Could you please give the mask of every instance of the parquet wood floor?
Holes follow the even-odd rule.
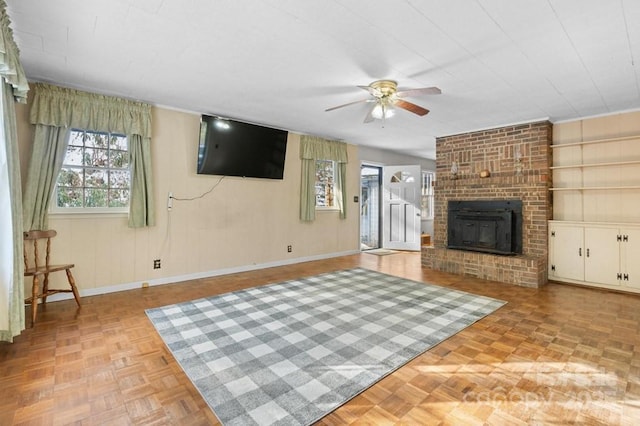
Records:
[[[0,344],[0,425],[215,425],[218,421],[164,345],[144,313],[145,309],[263,284],[357,266],[506,300],[509,304],[428,351],[319,421],[319,425],[541,424],[620,425],[640,425],[640,296],[551,283],[543,289],[529,289],[431,271],[420,266],[419,253],[404,253],[387,256],[357,255],[85,298],[79,310],[73,300],[51,303],[39,310],[37,326],[24,332],[13,344]]]

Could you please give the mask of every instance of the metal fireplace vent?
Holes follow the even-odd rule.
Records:
[[[522,254],[522,200],[473,200],[471,201],[448,201],[448,235],[447,248],[483,252],[506,255]]]

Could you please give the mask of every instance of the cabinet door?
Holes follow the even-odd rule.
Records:
[[[617,278],[620,271],[620,243],[616,240],[619,233],[618,228],[593,228],[585,227],[584,231],[585,247],[583,255],[585,259],[585,281],[610,285],[620,285],[621,281]]]
[[[558,226],[554,224],[549,227],[550,235],[550,278],[578,280],[584,280],[583,228],[578,226]]]
[[[620,244],[621,262],[621,269],[623,276],[622,285],[630,287],[640,288],[640,230],[636,229],[621,229],[620,232],[622,239]],[[625,274],[628,279],[625,279]]]

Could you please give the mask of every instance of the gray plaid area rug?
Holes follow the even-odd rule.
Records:
[[[321,418],[428,349],[496,310],[506,302],[358,268],[268,285],[148,310],[147,314],[172,353],[223,425],[307,425]]]

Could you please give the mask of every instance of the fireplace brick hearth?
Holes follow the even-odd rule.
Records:
[[[422,265],[432,269],[528,287],[539,287],[546,284],[548,259],[547,221],[552,217],[551,198],[549,194],[551,183],[551,149],[552,125],[547,121],[542,121],[437,138],[436,143],[436,172],[434,228],[433,245],[422,247]],[[447,248],[447,206],[449,201],[492,200],[514,200],[522,200],[522,254],[509,256],[459,250]],[[451,168],[454,161],[457,167]]]

